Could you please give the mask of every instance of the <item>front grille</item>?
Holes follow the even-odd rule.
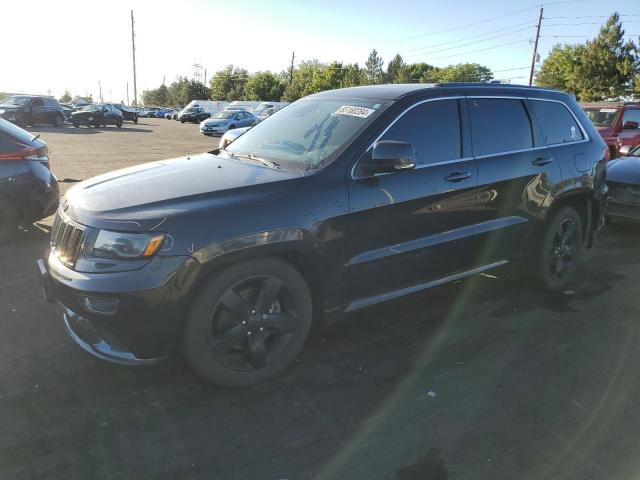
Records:
[[[58,212],[56,215],[51,233],[51,239],[50,243],[52,251],[61,262],[68,267],[73,268],[80,253],[85,236],[86,228],[73,222]]]

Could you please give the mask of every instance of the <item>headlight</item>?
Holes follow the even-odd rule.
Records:
[[[128,260],[149,258],[156,254],[163,242],[166,234],[150,233],[124,233],[100,230],[95,241],[91,252],[91,256],[102,258]]]
[[[92,121],[93,119],[93,118],[91,115],[89,118],[88,116],[88,121]]]

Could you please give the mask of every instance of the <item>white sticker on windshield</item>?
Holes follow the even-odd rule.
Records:
[[[376,111],[370,108],[355,106],[345,106],[340,107],[335,113],[341,115],[347,115],[354,116],[362,118],[366,118]]]
[[[604,113],[616,113],[617,109],[603,108],[599,110],[601,111],[599,112]]]

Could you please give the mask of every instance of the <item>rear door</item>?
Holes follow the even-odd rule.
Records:
[[[463,98],[429,100],[416,104],[398,117],[378,139],[410,142],[416,153],[417,163],[415,169],[367,177],[362,176],[356,164],[348,179],[350,200],[349,212],[348,265],[351,300],[367,303],[367,298],[394,295],[406,289],[420,289],[422,284],[440,279],[450,274],[467,269],[473,260],[473,227],[477,178],[476,164],[471,155],[466,129],[460,128],[468,122],[462,106]],[[361,161],[365,161],[372,149],[369,149]]]
[[[467,102],[471,124],[474,154],[478,165],[478,192],[476,212],[476,256],[474,264],[481,265],[519,255],[533,222],[541,213],[552,187],[561,184],[561,174],[558,159],[544,146],[538,129],[526,107],[526,99],[502,97],[469,97]]]

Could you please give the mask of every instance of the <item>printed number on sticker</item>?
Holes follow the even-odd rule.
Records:
[[[366,118],[376,111],[370,108],[355,106],[341,106],[335,113],[337,114],[354,116],[362,118]]]

